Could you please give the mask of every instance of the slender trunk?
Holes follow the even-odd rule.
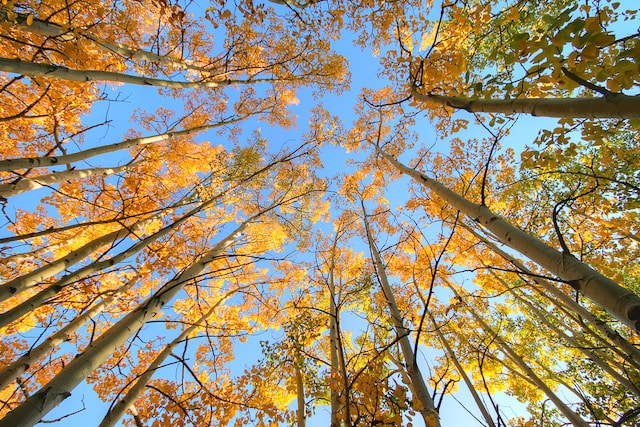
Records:
[[[139,416],[138,409],[134,406],[136,405],[131,405],[128,409],[132,416],[134,420],[134,423],[136,427],[144,427],[144,426]]]
[[[6,266],[12,263],[19,263],[30,260],[34,261],[38,261],[42,262],[45,256],[58,249],[66,242],[61,241],[55,243],[44,246],[29,252],[17,253],[8,256],[0,259],[0,264]]]
[[[348,376],[346,363],[340,329],[339,312],[336,310],[336,323],[335,321],[337,351],[338,365],[339,373],[343,384],[342,388],[343,390],[342,397],[343,399],[344,419],[342,424],[346,427],[352,427],[351,408],[351,388]],[[339,411],[340,407],[337,408]]]
[[[403,320],[397,305],[393,291],[389,283],[381,256],[374,243],[371,232],[364,203],[361,199],[365,231],[369,247],[372,253],[377,274],[390,311],[393,324],[403,355],[405,361],[407,372],[411,381],[414,408],[421,414],[427,427],[440,427],[439,415],[432,398],[428,390],[422,374],[418,366],[409,337],[409,331],[403,324]]]
[[[640,236],[639,236],[635,234],[629,233],[625,233],[624,236],[631,239],[636,241],[636,242],[640,243]]]
[[[138,377],[135,383],[129,390],[123,398],[110,408],[98,427],[112,427],[119,421],[128,409],[132,407],[156,371],[171,354],[175,347],[182,342],[192,333],[204,323],[209,317],[213,315],[222,302],[239,291],[241,287],[228,292],[220,299],[204,314],[187,328],[177,337],[170,343],[166,345],[162,351],[158,354],[143,374]]]
[[[610,97],[580,98],[542,98],[487,100],[477,100],[455,97],[421,93],[413,86],[412,91],[413,98],[421,102],[435,104],[464,110],[474,113],[479,113],[483,112],[509,115],[519,113],[529,114],[533,116],[539,116],[565,118],[612,118],[631,119],[640,117],[640,96],[628,96],[620,93]]]
[[[58,331],[51,335],[44,341],[4,368],[0,372],[0,391],[6,387],[14,380],[28,370],[32,364],[60,345],[68,340],[70,336],[83,326],[88,321],[96,316],[106,307],[116,300],[118,294],[125,292],[137,282],[139,275],[137,275],[124,286],[119,289],[113,294],[103,299],[73,320]]]
[[[340,230],[338,229],[336,233],[332,247],[331,262],[329,268],[329,277],[328,284],[330,296],[330,350],[331,372],[331,379],[333,383],[331,387],[331,427],[340,427],[339,415],[340,407],[340,394],[338,391],[338,378],[342,381],[343,385],[344,409],[344,426],[351,427],[351,419],[350,388],[347,373],[340,333],[339,312],[336,305],[336,290],[334,273],[335,267],[336,251]]]
[[[396,168],[429,188],[432,192],[457,209],[492,232],[501,243],[521,253],[548,271],[554,274],[569,284],[636,332],[640,331],[640,297],[599,273],[570,254],[560,252],[509,223],[485,206],[474,203],[449,189],[437,181],[399,162],[394,158],[376,146],[377,151]]]
[[[244,222],[219,242],[196,262],[163,286],[136,309],[130,313],[88,346],[83,353],[79,355],[68,364],[48,383],[19,406],[8,413],[0,421],[0,427],[31,427],[40,421],[43,416],[71,395],[72,390],[97,368],[118,348],[127,342],[129,338],[178,294],[189,281],[200,275],[207,265],[223,253],[258,215]]]
[[[305,1],[291,0],[269,0],[273,3],[281,5],[285,5],[288,7],[294,7],[300,9],[304,9],[308,8],[308,7],[320,2],[322,0],[309,0]]]
[[[0,301],[3,301],[38,284],[70,267],[86,258],[102,247],[108,245],[133,233],[141,229],[156,219],[160,215],[156,214],[143,220],[141,220],[129,227],[125,226],[117,230],[100,237],[69,253],[65,256],[10,281],[0,287]]]
[[[294,358],[294,367],[296,384],[297,398],[297,409],[296,413],[297,423],[297,427],[306,427],[306,407],[305,396],[304,379],[302,369],[304,365],[304,360],[298,347],[296,346]]]
[[[192,135],[211,129],[224,126],[238,122],[240,119],[229,119],[213,124],[198,126],[178,131],[173,131],[146,137],[135,138],[126,140],[116,143],[97,147],[70,154],[58,156],[48,156],[25,158],[20,158],[0,160],[0,171],[12,171],[22,169],[27,169],[37,167],[45,167],[69,164],[87,159],[96,156],[121,150],[138,145],[145,145],[169,140],[175,138]]]
[[[10,22],[14,27],[24,31],[49,37],[56,37],[61,40],[69,42],[81,37],[92,41],[98,46],[119,56],[134,60],[140,60],[163,64],[182,70],[190,70],[204,72],[211,72],[211,70],[204,67],[195,66],[191,61],[176,59],[166,56],[157,54],[149,51],[131,47],[121,43],[111,43],[77,28],[64,31],[62,27],[53,23],[37,19],[33,19],[30,25],[27,21],[29,14],[14,12],[17,17]],[[0,10],[0,19],[7,21],[6,10]]]
[[[177,81],[98,70],[77,70],[58,65],[25,61],[18,59],[0,58],[0,71],[34,77],[42,76],[61,80],[83,82],[108,82],[181,89],[210,88],[218,88],[241,84],[250,85],[258,83],[271,83],[284,80],[293,80],[297,78],[279,79],[264,78],[258,79],[228,79],[213,81]]]
[[[0,184],[0,197],[10,197],[43,187],[48,186],[64,181],[92,176],[101,175],[106,176],[126,171],[130,169],[132,165],[125,165],[120,167],[108,168],[96,168],[62,171],[31,178],[24,178],[15,183],[9,184]]]
[[[549,378],[551,378],[560,385],[579,399],[585,402],[585,397],[583,392],[579,391],[572,385],[568,383],[562,378],[558,376],[557,372],[551,371],[545,364],[541,363],[537,360],[534,360],[534,363],[543,370],[545,371]],[[509,364],[505,362],[505,360],[498,358],[492,355],[489,355],[490,358],[500,364],[517,377],[536,387],[536,383]],[[603,412],[602,416],[613,424],[615,423]],[[588,401],[587,404],[591,404]]]
[[[640,391],[638,387],[614,369],[599,355],[594,351],[590,350],[585,346],[591,346],[591,342],[585,345],[573,336],[567,334],[549,320],[553,315],[548,312],[543,312],[530,302],[521,296],[512,288],[499,277],[493,273],[494,278],[518,301],[524,305],[533,312],[539,322],[545,325],[551,330],[560,338],[582,353],[597,366],[606,372],[621,385],[626,388],[640,398]]]
[[[330,343],[331,382],[332,382],[330,389],[331,414],[330,419],[331,427],[339,427],[339,422],[338,414],[339,410],[339,395],[337,385],[338,378],[341,377],[337,372],[339,366],[338,353],[337,330],[337,311],[334,299],[334,295],[331,289],[330,304],[329,310],[330,312],[330,333],[329,337]]]
[[[56,282],[4,313],[0,314],[0,328],[3,327],[16,320],[43,304],[61,291],[69,285],[79,281],[94,273],[113,266],[131,257],[151,244],[176,229],[193,216],[203,211],[221,198],[227,192],[222,192],[191,210],[175,221],[156,232],[137,242],[124,251],[110,258],[95,261],[81,268],[75,272],[66,275]]]
[[[434,327],[434,329],[439,339],[446,351],[449,357],[454,363],[458,372],[463,379],[474,400],[474,401],[482,414],[489,427],[495,427],[495,424],[482,400],[479,395],[473,383],[466,373],[465,369],[463,368],[461,364],[440,328],[430,310],[426,310]]]
[[[534,363],[546,373],[548,377],[554,379],[552,380],[564,387],[579,399],[584,401],[584,395],[579,392],[570,384],[569,384],[563,379],[558,376],[556,372],[552,371],[545,365],[534,359]],[[531,379],[521,372],[515,367],[506,362],[506,360],[499,358],[494,355],[488,354],[487,356],[492,360],[498,363],[508,370],[511,374],[525,382],[537,387],[537,384]],[[512,361],[512,359],[507,356],[507,359]]]
[[[152,211],[126,216],[121,213],[117,214],[122,216],[116,216],[108,219],[83,222],[57,227],[51,227],[43,230],[12,236],[13,237],[0,238],[0,244],[10,243],[17,241],[24,241],[32,238],[46,236],[52,234],[67,232],[78,228],[89,227],[96,225],[103,225],[123,222],[129,220],[138,219],[149,214],[156,214],[192,204],[194,204],[192,194],[184,197],[177,203],[169,207],[160,208]],[[32,255],[41,251],[46,252],[47,248],[58,247],[64,243],[64,239],[59,243],[57,243],[53,246],[41,248],[33,252],[12,255],[1,259],[0,264],[4,264],[7,262],[16,262],[28,259],[37,258],[37,255]]]
[[[447,282],[448,286],[462,303],[467,310],[480,325],[485,332],[494,338],[499,347],[523,372],[556,406],[567,418],[575,427],[590,427],[587,423],[561,400],[533,371],[521,357],[481,318],[471,306],[464,301],[453,285]]]
[[[532,278],[540,286],[552,294],[565,306],[571,311],[577,315],[585,319],[620,349],[626,359],[633,363],[636,368],[640,370],[640,351],[617,332],[612,329],[605,323],[575,301],[563,292],[542,278],[538,277],[521,262],[498,247],[494,244],[483,237],[470,227],[463,223],[464,228],[470,232],[491,250],[515,266],[516,268]],[[555,304],[559,302],[554,300],[535,286],[535,290]]]

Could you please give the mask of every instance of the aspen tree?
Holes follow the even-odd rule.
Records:
[[[466,385],[472,396],[476,405],[481,412],[484,419],[489,427],[495,427],[495,424],[486,407],[482,401],[473,383],[469,377],[448,342],[441,329],[442,325],[438,325],[434,316],[430,309],[426,311],[434,327],[435,332],[446,351],[449,357],[453,361],[455,366]]]
[[[130,139],[108,145],[91,148],[74,153],[57,156],[47,156],[23,158],[6,159],[0,160],[0,171],[11,171],[39,167],[45,167],[61,165],[68,165],[100,155],[114,152],[136,146],[141,146],[170,140],[176,138],[193,135],[204,131],[237,123],[242,118],[223,120],[216,123],[204,125],[176,131],[171,131],[161,134],[150,136]]]
[[[13,427],[32,426],[39,422],[42,417],[61,402],[70,396],[73,389],[79,384],[95,369],[110,356],[112,352],[127,341],[132,334],[160,311],[164,305],[174,298],[189,281],[200,274],[212,260],[222,255],[227,248],[234,244],[245,228],[261,214],[244,221],[231,232],[224,237],[210,250],[184,271],[168,282],[136,309],[123,318],[87,347],[84,352],[67,365],[37,393],[32,396],[19,406],[8,413],[0,421],[0,427]]]
[[[329,334],[330,348],[331,376],[331,424],[337,426],[341,425],[339,415],[342,409],[344,413],[342,421],[345,427],[352,427],[350,393],[350,383],[348,377],[341,332],[340,313],[336,302],[339,298],[336,288],[335,276],[336,262],[336,252],[340,233],[340,224],[332,242],[327,283],[329,295],[330,336]],[[338,391],[342,388],[342,392]]]
[[[241,290],[241,288],[233,289],[225,294],[214,304],[198,319],[185,329],[175,338],[170,343],[166,345],[147,368],[144,373],[135,379],[135,384],[127,391],[126,395],[111,407],[99,425],[99,427],[112,427],[118,422],[129,408],[133,406],[151,378],[171,354],[174,349],[199,328],[200,328],[205,321],[214,314],[214,313],[223,302]]]
[[[280,79],[263,78],[247,79],[228,79],[207,82],[197,81],[180,81],[138,76],[101,70],[77,70],[55,65],[30,62],[18,59],[0,58],[0,71],[35,77],[41,76],[77,82],[104,82],[123,83],[146,86],[153,86],[177,89],[189,89],[202,88],[215,89],[233,85],[248,85],[262,83],[274,83]],[[285,80],[298,80],[293,77]]]
[[[50,186],[63,181],[88,177],[93,176],[106,176],[125,172],[131,168],[133,164],[128,164],[117,167],[111,167],[69,170],[47,174],[31,178],[24,178],[15,183],[7,184],[0,184],[0,196],[5,198],[14,196],[46,186]]]
[[[543,312],[521,296],[500,278],[493,273],[494,278],[505,288],[505,290],[514,296],[515,300],[521,303],[534,313],[538,321],[554,332],[559,337],[565,342],[582,353],[597,366],[603,370],[618,382],[640,398],[640,391],[636,385],[613,368],[612,364],[615,363],[596,349],[592,350],[588,349],[595,346],[591,343],[587,343],[580,341],[577,337],[567,334],[551,322],[553,315],[547,312]]]
[[[14,279],[10,280],[0,287],[0,301],[3,301],[28,289],[63,271],[86,258],[102,247],[112,244],[116,241],[140,230],[160,217],[158,213],[147,218],[140,220],[129,226],[122,226],[118,230],[111,232],[99,237],[77,249],[69,253],[65,256]]]
[[[462,297],[453,285],[448,282],[448,286],[454,293],[460,302],[461,301],[465,308],[481,326],[484,331],[491,336],[495,337],[495,341],[501,350],[511,358],[522,371],[526,377],[532,381],[552,401],[574,426],[579,427],[587,427],[588,425],[583,419],[570,408],[542,381],[519,355],[497,334],[492,329]]]
[[[406,369],[411,380],[414,402],[414,406],[421,414],[427,427],[440,427],[439,415],[425,382],[416,360],[413,349],[409,340],[409,331],[403,324],[403,319],[397,306],[394,294],[387,277],[384,264],[380,254],[374,243],[363,199],[360,202],[362,208],[363,220],[367,242],[371,251],[379,280],[391,314],[392,322],[398,338],[406,366]],[[416,407],[416,402],[420,403]]]
[[[304,377],[303,369],[304,365],[304,358],[298,345],[294,342],[294,355],[292,363],[294,364],[294,371],[296,387],[296,401],[297,405],[296,412],[296,419],[297,427],[306,427],[306,421],[307,417],[306,408]]]
[[[437,181],[399,162],[393,157],[376,146],[376,151],[399,171],[411,177],[428,188],[445,201],[490,231],[504,244],[528,257],[539,265],[562,279],[635,331],[640,331],[640,298],[632,292],[623,288],[613,281],[605,277],[569,254],[560,252],[512,225],[486,207],[475,203],[455,193]]]
[[[141,239],[123,251],[109,258],[94,261],[72,273],[68,274],[18,305],[4,313],[0,314],[0,327],[3,327],[14,321],[38,307],[70,285],[79,281],[87,277],[92,274],[111,267],[133,256],[144,249],[157,240],[176,230],[184,223],[199,213],[205,211],[210,206],[224,196],[226,192],[223,192],[202,203],[158,231],[146,237]]]
[[[470,232],[491,250],[515,266],[520,271],[531,277],[534,282],[553,295],[556,299],[546,298],[554,303],[560,302],[567,307],[569,311],[585,319],[605,337],[606,337],[623,352],[623,357],[632,360],[637,369],[640,369],[640,351],[626,339],[586,309],[577,303],[570,297],[553,285],[542,278],[538,277],[520,261],[513,257],[493,243],[482,236],[472,228],[463,224],[464,228]],[[539,292],[544,296],[547,295],[543,292]]]
[[[467,111],[473,113],[515,114],[520,113],[538,116],[565,118],[609,118],[632,119],[640,117],[640,96],[630,96],[621,94],[608,98],[603,97],[591,98],[556,98],[493,100],[477,100],[431,94],[422,94],[414,87],[411,95],[418,101]]]
[[[107,296],[97,303],[93,305],[59,330],[45,339],[43,342],[36,346],[20,357],[0,370],[0,390],[4,389],[13,381],[29,369],[35,362],[67,340],[86,323],[97,316],[103,310],[111,305],[119,296],[125,292],[136,283],[139,276],[139,272],[123,286],[111,295]]]
[[[82,38],[92,41],[98,47],[111,54],[115,53],[131,60],[141,60],[154,62],[164,64],[177,69],[205,72],[209,71],[209,68],[198,66],[193,64],[194,61],[189,61],[155,53],[150,51],[132,47],[122,43],[112,43],[104,39],[90,33],[80,28],[67,28],[52,22],[33,18],[33,15],[17,12],[13,12],[13,19],[8,19],[8,14],[6,10],[0,10],[0,19],[10,21],[14,28],[24,32],[50,37],[54,37],[59,38],[65,41],[73,41]]]

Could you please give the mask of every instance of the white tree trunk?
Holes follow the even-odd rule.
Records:
[[[11,280],[0,287],[0,301],[3,301],[19,293],[52,277],[86,258],[100,248],[104,246],[126,237],[131,233],[141,229],[159,217],[157,214],[139,221],[128,227],[124,227],[100,237],[69,253],[65,256],[49,263],[17,278]]]
[[[254,216],[241,224],[198,260],[176,277],[164,285],[136,309],[130,313],[88,346],[83,353],[79,355],[67,365],[48,383],[19,406],[8,413],[0,421],[0,427],[31,427],[40,421],[43,416],[71,395],[72,390],[105,361],[117,348],[126,343],[129,338],[149,320],[155,316],[163,307],[177,295],[188,282],[202,273],[208,263],[221,255],[235,240],[256,216]]]
[[[58,183],[64,181],[92,176],[101,175],[106,176],[126,171],[130,169],[133,165],[125,165],[120,167],[108,168],[96,168],[62,171],[30,178],[21,178],[18,182],[11,184],[0,184],[0,197],[8,198],[22,193]]]
[[[114,294],[103,299],[56,332],[50,336],[39,345],[31,349],[26,353],[0,371],[0,391],[6,387],[14,380],[28,370],[32,364],[63,343],[83,325],[89,320],[98,315],[104,308],[108,306],[116,299],[116,295],[123,293],[135,284],[139,276],[137,275],[121,288]]]
[[[427,427],[440,427],[439,415],[432,398],[428,390],[422,374],[418,366],[409,338],[409,332],[403,323],[403,319],[398,308],[393,291],[389,283],[381,256],[376,247],[372,237],[369,223],[363,201],[361,201],[363,216],[363,220],[368,244],[373,256],[377,274],[391,314],[392,321],[404,358],[408,375],[411,381],[411,387],[414,402],[419,402],[419,405],[413,404],[415,409],[420,412]]]
[[[151,244],[176,229],[193,216],[205,210],[226,194],[225,190],[186,213],[178,219],[154,233],[137,242],[124,251],[107,259],[96,260],[74,272],[66,275],[46,288],[4,313],[0,314],[0,328],[5,326],[38,307],[47,301],[61,291],[67,286],[76,282],[94,273],[113,266],[131,257]],[[167,212],[171,213],[172,209]]]
[[[66,155],[8,159],[0,160],[0,171],[10,171],[40,167],[45,167],[69,164],[87,159],[96,156],[121,150],[138,145],[145,145],[165,141],[179,137],[193,135],[203,131],[235,123],[242,119],[229,119],[213,124],[198,126],[178,131],[173,131],[146,137],[135,138],[104,146],[101,146]]]
[[[344,427],[351,427],[352,423],[351,419],[350,390],[340,331],[340,313],[336,305],[336,299],[340,297],[336,294],[335,277],[335,270],[336,252],[340,231],[337,229],[332,246],[331,260],[329,268],[329,274],[328,283],[330,298],[329,310],[330,318],[330,344],[331,380],[333,383],[330,388],[331,412],[331,427],[340,427],[340,422],[338,414],[340,409],[340,394],[338,391],[338,379],[342,382],[343,387],[344,407]]]
[[[236,293],[243,288],[239,288],[228,292],[220,299],[204,314],[181,333],[158,354],[143,374],[138,377],[135,383],[121,400],[113,406],[110,409],[98,427],[112,427],[121,419],[124,414],[136,401],[156,371],[171,354],[174,348],[182,342],[206,321],[209,317],[213,315],[222,302]]]
[[[609,327],[606,323],[599,319],[585,308],[578,304],[570,297],[549,282],[538,277],[521,262],[498,247],[493,243],[486,239],[466,224],[462,223],[463,227],[470,232],[491,250],[506,260],[514,265],[517,269],[530,276],[534,282],[541,286],[541,288],[549,292],[559,300],[553,299],[539,289],[534,288],[538,293],[555,304],[562,303],[566,309],[585,319],[601,333],[605,337],[618,347],[621,355],[635,365],[637,369],[640,369],[640,350],[633,345],[618,333]],[[609,346],[611,345],[608,341],[603,341]]]
[[[614,369],[604,357],[610,360],[613,364],[616,362],[606,355],[599,354],[597,347],[592,343],[579,341],[576,337],[567,334],[549,320],[553,315],[548,312],[544,312],[521,296],[517,291],[512,288],[501,278],[494,274],[494,278],[517,300],[529,308],[536,316],[538,321],[545,325],[551,330],[560,338],[569,344],[571,348],[576,349],[582,353],[597,366],[602,369],[621,385],[640,398],[640,391],[637,386]]]
[[[302,368],[304,361],[299,349],[296,346],[294,358],[294,366],[296,386],[297,396],[297,409],[296,411],[297,427],[306,427],[306,408],[305,395],[304,378]]]
[[[240,84],[249,85],[260,83],[280,81],[284,79],[263,78],[259,79],[229,79],[213,81],[176,81],[98,70],[77,70],[58,65],[25,61],[18,59],[0,58],[0,71],[35,77],[40,76],[69,81],[86,82],[108,82],[181,89],[210,88],[217,88]],[[286,80],[293,80],[297,77],[292,77]]]
[[[608,99],[604,97],[586,98],[540,98],[497,100],[475,100],[463,98],[430,94],[422,94],[413,86],[411,95],[420,102],[429,103],[450,107],[476,113],[483,112],[509,115],[519,113],[528,114],[534,116],[539,116],[565,118],[617,118],[628,119],[640,117],[640,96],[629,96],[622,94],[617,94]]]
[[[121,43],[111,43],[101,39],[93,34],[89,34],[81,29],[75,28],[64,31],[62,27],[54,23],[35,19],[29,24],[27,21],[28,14],[22,13],[16,13],[16,18],[10,22],[7,18],[6,10],[0,10],[0,18],[11,23],[14,27],[23,31],[50,37],[55,37],[62,40],[71,42],[79,38],[85,38],[94,42],[96,46],[100,47],[104,50],[132,60],[142,60],[167,65],[177,69],[186,70],[190,70],[210,73],[212,71],[204,67],[195,66],[192,61],[177,59],[161,55],[145,50],[131,47]]]
[[[410,176],[428,188],[443,200],[493,233],[501,243],[519,252],[569,284],[636,332],[640,331],[640,297],[629,290],[624,288],[580,261],[570,254],[560,252],[509,223],[485,206],[474,203],[449,189],[437,181],[399,162],[387,153],[376,147],[377,151],[396,168],[403,173]]]
[[[575,427],[590,427],[587,423],[561,400],[533,371],[521,357],[496,333],[492,329],[476,312],[470,305],[465,302],[452,284],[447,283],[449,287],[454,293],[459,300],[473,317],[481,326],[489,336],[494,337],[494,340],[498,345],[502,352],[506,354],[522,371],[526,377],[542,391],[556,406],[567,418]]]
[[[495,427],[495,424],[487,409],[479,395],[473,383],[460,363],[458,359],[441,330],[440,331],[441,326],[437,324],[435,319],[431,311],[427,309],[427,312],[433,325],[435,332],[450,358],[454,363],[458,372],[463,379],[476,404],[483,416],[489,427]]]

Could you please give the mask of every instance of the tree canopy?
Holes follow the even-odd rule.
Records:
[[[462,410],[479,426],[628,426],[640,424],[640,17],[634,0],[385,1],[285,0],[198,3],[187,0],[65,1],[3,0],[0,10],[0,194],[3,222],[0,234],[0,427],[91,422],[100,426],[320,425],[343,426],[456,426]]]

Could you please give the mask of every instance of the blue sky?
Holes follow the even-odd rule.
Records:
[[[85,124],[93,124],[106,118],[114,122],[107,128],[99,128],[89,133],[84,148],[120,141],[126,129],[136,125],[128,121],[135,108],[142,107],[151,111],[160,105],[171,108],[166,99],[158,96],[156,88],[133,86],[106,87],[105,92],[112,98],[118,98],[123,102],[112,103],[102,102],[85,120]],[[368,53],[364,53],[353,47],[349,40],[344,40],[336,46],[350,59],[352,78],[351,90],[341,95],[328,95],[322,102],[333,115],[339,116],[347,127],[355,117],[353,109],[360,99],[360,91],[362,87],[370,88],[383,85],[374,72],[378,66],[377,58]],[[61,422],[60,425],[97,425],[106,410],[106,405],[96,399],[93,390],[82,384],[71,397],[45,418],[54,419],[80,409],[84,403],[86,410]],[[300,103],[296,110],[299,117],[298,129],[284,133],[279,129],[251,120],[245,124],[245,137],[254,129],[260,127],[264,136],[275,149],[286,144],[296,145],[305,129],[308,118],[306,108],[315,104],[308,91],[303,91],[298,95]],[[503,148],[512,147],[518,154],[526,144],[531,144],[540,128],[554,126],[555,120],[539,118],[521,117],[508,138],[503,141]],[[454,398],[446,398],[442,410],[443,425],[471,425],[475,421],[462,407],[462,405],[478,413],[466,392],[462,390]],[[346,161],[348,156],[341,148],[327,147],[323,151],[322,158],[325,165],[324,175],[328,177],[351,170]],[[36,206],[46,190],[42,189],[11,199],[8,212],[17,207],[30,209]],[[391,187],[386,196],[392,206],[402,205],[407,197],[407,178],[403,178]],[[239,347],[237,367],[248,366],[257,359],[257,342],[250,342]],[[126,163],[127,159],[118,153],[91,160],[91,165],[111,166]],[[522,413],[522,406],[503,396],[500,400],[501,408],[508,418]],[[426,120],[417,126],[423,142],[429,146],[433,141],[432,130]],[[470,125],[470,129],[457,135],[462,138],[471,137],[481,138],[490,136],[484,130]],[[320,408],[308,425],[327,425],[328,413],[326,408]],[[428,372],[430,353],[425,351],[419,358],[423,371]],[[212,143],[229,144],[212,133],[204,134],[200,138],[211,138]],[[445,152],[448,148],[448,141],[442,141],[438,144]],[[458,115],[472,121],[473,115],[463,112]],[[361,250],[365,251],[364,244]]]

